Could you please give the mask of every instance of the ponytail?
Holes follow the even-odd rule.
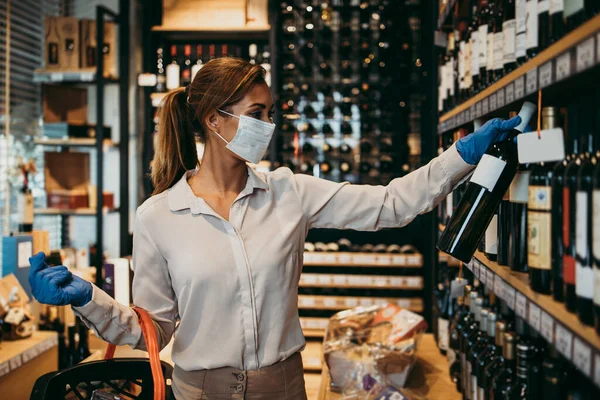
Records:
[[[183,175],[186,171],[196,168],[199,163],[196,147],[194,129],[191,122],[190,109],[187,102],[187,95],[184,87],[169,92],[163,100],[159,112],[159,123],[158,138],[154,157],[151,163],[151,177],[154,187],[153,195],[159,194],[173,186]]]

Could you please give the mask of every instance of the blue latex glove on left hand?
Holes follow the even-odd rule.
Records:
[[[29,259],[31,267],[29,275],[29,280],[34,298],[42,304],[59,305],[70,305],[78,307],[85,305],[91,300],[93,291],[91,283],[71,273],[65,266],[49,267],[45,262],[45,254],[42,251]]]
[[[521,122],[520,116],[516,116],[508,120],[504,120],[499,118],[495,118],[487,122],[480,128],[476,131],[460,139],[456,145],[457,150],[465,162],[469,164],[476,165],[490,146],[495,143],[504,140],[510,130],[518,126]]]

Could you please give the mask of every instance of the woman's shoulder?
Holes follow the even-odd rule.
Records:
[[[146,200],[137,208],[136,215],[137,218],[152,218],[157,216],[164,212],[168,212],[168,190],[167,190],[159,194],[152,196]]]

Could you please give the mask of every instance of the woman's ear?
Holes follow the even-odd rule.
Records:
[[[205,123],[208,127],[210,130],[219,132],[220,125],[221,121],[221,117],[219,116],[217,112],[212,112],[206,119]]]

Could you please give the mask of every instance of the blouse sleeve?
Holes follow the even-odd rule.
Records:
[[[453,146],[424,166],[403,177],[394,179],[386,186],[353,185],[348,183],[337,183],[305,175],[294,175],[295,184],[309,228],[327,228],[372,231],[384,228],[407,226],[417,215],[430,211],[463,180],[467,177],[474,167],[466,163],[457,152],[456,148]]]

